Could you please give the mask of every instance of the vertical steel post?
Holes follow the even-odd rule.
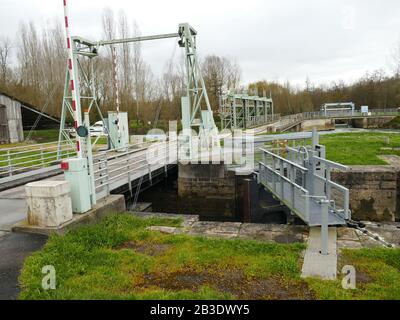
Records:
[[[107,153],[104,153],[105,159],[104,163],[105,163],[106,180],[106,186],[107,196],[110,195],[110,180],[109,173],[108,162]]]
[[[319,145],[319,135],[317,129],[314,127],[312,131],[312,147],[313,151],[315,150],[317,145]]]
[[[276,167],[275,158],[276,157],[272,156],[272,168],[273,170],[272,179],[273,189],[275,193],[276,191]]]
[[[92,149],[91,142],[90,129],[89,131],[90,125],[89,116],[88,112],[85,112],[84,117],[85,125],[87,128],[89,133],[88,134],[88,138],[87,136],[86,141],[88,168],[88,173],[90,181],[91,191],[91,200],[92,208],[96,203],[97,202],[96,195],[96,191],[94,175],[94,169],[93,162]]]
[[[328,243],[329,241],[328,236],[329,238],[329,228],[328,223],[329,225],[329,201],[326,200],[322,200],[321,203],[321,254],[324,255],[328,255],[329,253]]]
[[[295,174],[295,170],[294,166],[290,165],[290,180],[292,183],[291,182],[292,204],[293,209],[295,206],[295,192],[296,190],[295,185],[296,179]]]
[[[305,194],[304,193],[305,203],[305,214],[306,222],[310,222],[310,204],[311,198],[309,197],[309,193],[307,190]]]
[[[329,165],[326,165],[326,196],[329,201],[331,198],[331,183],[330,185],[331,177],[331,169]]]
[[[283,160],[279,160],[280,162],[280,174],[281,178],[280,176],[281,189],[280,192],[281,190],[281,195],[283,199],[285,198],[284,195],[284,179],[281,177],[284,177],[284,164]]]
[[[9,176],[11,177],[13,175],[12,170],[12,164],[11,159],[10,150],[7,150],[7,158],[8,162]]]
[[[40,147],[40,151],[41,165],[43,169],[45,164],[44,163],[43,150],[43,146]]]

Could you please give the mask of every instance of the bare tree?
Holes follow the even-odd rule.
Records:
[[[110,40],[115,38],[115,33],[116,33],[115,29],[115,25],[114,12],[108,7],[103,10],[102,18],[103,32],[106,39],[106,40]]]
[[[121,60],[122,68],[121,66],[122,79],[123,85],[122,94],[125,100],[129,99],[132,89],[132,79],[131,81],[132,73],[132,45],[128,43],[121,44]],[[119,30],[119,34],[120,38],[126,38],[130,37],[130,29],[127,21],[127,17],[124,11],[120,10],[118,20]]]
[[[139,107],[140,91],[143,91],[143,86],[142,86],[144,74],[143,67],[143,62],[141,50],[141,43],[136,41],[133,45],[133,59],[132,63],[133,67],[134,87],[135,92],[136,108],[136,115],[137,123],[139,123]],[[140,29],[136,21],[134,19],[133,24],[133,36],[138,38],[141,34]]]
[[[207,88],[209,92],[210,100],[212,107],[216,108],[218,105],[219,98],[222,93],[223,88],[225,87],[229,89],[237,89],[240,83],[241,71],[239,65],[235,62],[232,63],[230,60],[225,57],[221,57],[214,55],[208,55],[204,60],[202,64],[202,69]]]
[[[0,41],[0,84],[5,85],[7,81],[7,77],[9,66],[9,60],[11,52],[12,44],[10,39],[6,37],[7,38],[1,38]]]
[[[400,78],[400,39],[395,47],[393,51],[392,57],[394,70],[395,76],[396,78]]]

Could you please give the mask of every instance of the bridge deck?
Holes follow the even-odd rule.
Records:
[[[291,188],[290,184],[286,183],[283,184],[284,191],[284,195],[283,197],[280,190],[281,182],[275,182],[275,192],[274,190],[272,181],[266,185],[262,184],[271,192],[276,196],[291,210],[308,225],[312,227],[321,226],[321,206],[316,199],[310,199],[309,204],[309,219],[303,214],[306,210],[306,202],[307,198],[302,196],[296,192],[295,206],[293,207],[291,203],[287,200],[291,195]],[[345,225],[346,223],[345,219],[336,212],[330,208],[329,212],[328,225],[333,226]]]
[[[147,164],[147,157],[146,155],[147,149],[141,149],[136,152],[134,151],[127,155],[115,153],[111,153],[107,154],[107,162],[108,170],[113,172],[106,178],[109,183],[109,189],[104,185],[102,186],[100,182],[95,185],[99,185],[96,191],[97,200],[105,197],[110,192],[126,185],[145,176],[147,181],[152,176],[153,178],[171,168],[171,165],[176,164],[176,157],[167,158],[168,162],[166,162],[164,157],[160,156],[155,156],[151,158],[151,163]],[[26,218],[27,207],[25,191],[25,186],[21,185],[6,190],[0,191],[0,230],[9,231],[12,225]],[[60,181],[64,180],[64,174],[59,174],[49,178],[41,177],[35,180],[55,180]],[[123,162],[132,165],[129,173],[125,166],[120,163]],[[24,175],[25,178],[30,175],[38,174],[33,171]],[[99,177],[100,173],[95,176]],[[143,166],[144,162],[147,165]]]

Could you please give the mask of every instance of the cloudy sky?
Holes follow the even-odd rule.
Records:
[[[71,22],[73,35],[79,35],[95,40],[102,37],[101,22],[102,10],[107,6],[117,11],[124,10],[130,20],[136,19],[143,35],[177,32],[179,22],[189,22],[198,30],[198,49],[200,55],[215,54],[236,59],[242,68],[244,83],[261,79],[287,81],[302,85],[308,76],[314,83],[328,83],[334,80],[342,79],[349,83],[367,72],[381,68],[386,70],[390,69],[390,58],[396,44],[400,39],[400,0],[253,0],[204,0],[200,1],[176,0],[69,0]],[[0,0],[0,36],[15,37],[20,21],[32,21],[39,25],[44,25],[48,20],[57,19],[62,21],[63,15],[62,0]],[[162,70],[163,66],[173,54],[179,55],[180,49],[173,49],[176,45],[175,40],[164,40],[159,42],[145,43],[143,47],[145,60],[152,65],[153,70],[156,74]]]

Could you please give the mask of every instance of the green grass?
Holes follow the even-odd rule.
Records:
[[[400,134],[394,133],[345,133],[321,136],[320,143],[326,146],[327,150],[327,158],[330,160],[341,163],[345,165],[384,165],[388,164],[377,156],[382,155],[400,155]]]
[[[374,249],[346,250],[342,251],[341,266],[346,265],[351,265],[355,267],[356,271],[356,290],[342,290],[341,280],[326,282],[313,279],[307,281],[311,290],[317,293],[317,299],[334,300],[400,300],[400,249],[384,249],[376,248]]]
[[[33,131],[33,132],[31,136],[31,140],[33,140],[37,142],[38,143],[42,143],[53,142],[58,141],[59,137],[59,132],[58,128],[53,130],[39,130]],[[25,139],[28,135],[30,131],[24,131],[24,135]]]
[[[148,225],[180,226],[181,220],[158,218],[141,219],[127,214],[110,215],[98,224],[82,227],[63,236],[52,235],[44,248],[26,259],[20,277],[21,290],[19,299],[233,299],[400,299],[400,249],[378,249],[344,250],[341,257],[339,268],[344,265],[353,265],[357,271],[357,290],[346,290],[342,288],[340,279],[336,281],[325,281],[314,279],[301,279],[302,252],[306,246],[300,244],[284,245],[242,240],[222,240],[182,235],[169,235],[147,230]],[[42,266],[53,265],[56,271],[57,289],[46,291],[42,289]]]
[[[110,216],[97,225],[83,227],[64,236],[53,235],[42,250],[34,254],[26,260],[20,278],[22,291],[19,299],[234,299],[240,296],[241,288],[248,288],[248,297],[258,297],[267,299],[273,296],[272,288],[263,283],[263,279],[274,279],[273,284],[282,288],[293,287],[297,296],[301,299],[305,292],[297,288],[304,282],[300,278],[300,256],[304,246],[300,244],[288,245],[269,244],[252,241],[236,240],[216,240],[184,235],[167,235],[146,230],[147,225],[179,226],[182,221],[156,218],[141,219],[128,215],[121,214]],[[44,291],[41,287],[42,276],[41,268],[47,265],[52,265],[56,268],[57,282],[57,290]],[[267,286],[258,292],[253,292],[252,283]]]
[[[369,132],[361,133],[357,133],[342,133],[320,136],[320,144],[326,146],[327,154],[327,159],[346,165],[387,165],[388,163],[378,157],[384,155],[396,155],[400,156],[400,133],[387,133]],[[304,140],[308,145],[311,144],[311,140]],[[272,147],[272,143],[267,143],[266,147]]]

